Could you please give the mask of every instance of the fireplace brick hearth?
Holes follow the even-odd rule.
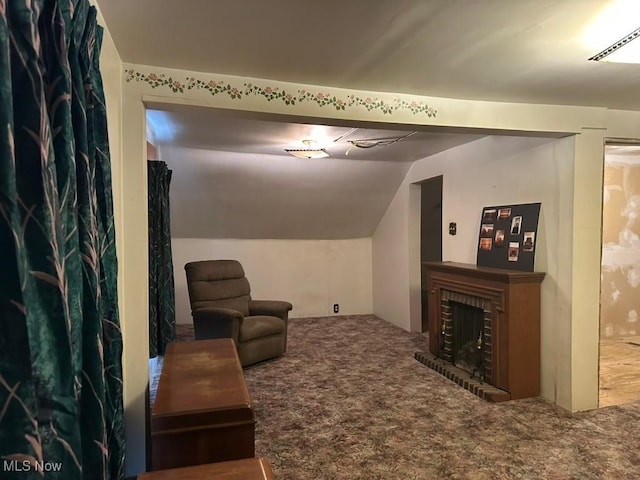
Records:
[[[429,352],[417,352],[414,358],[475,394],[490,401],[502,401],[539,395],[540,377],[540,284],[544,277],[544,273],[489,268],[451,262],[422,262],[428,273],[428,284]],[[474,350],[475,364],[471,365],[459,361],[454,338],[454,310],[452,302],[478,309],[482,318],[475,320],[478,330],[474,334],[478,342],[468,342]]]
[[[503,390],[496,388],[489,384],[478,380],[469,376],[468,372],[446,363],[427,352],[416,352],[414,356],[416,360],[434,370],[455,383],[481,398],[490,402],[499,402],[506,401],[511,399],[509,394]]]

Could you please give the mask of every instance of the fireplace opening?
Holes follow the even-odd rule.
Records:
[[[483,340],[484,312],[482,308],[450,300],[452,330],[451,361],[459,368],[466,371],[482,380],[484,376],[483,355]]]

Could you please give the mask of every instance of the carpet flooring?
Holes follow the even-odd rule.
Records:
[[[266,456],[279,480],[336,480],[541,479],[640,479],[640,402],[573,415],[537,397],[491,405],[414,360],[414,352],[428,350],[424,335],[407,332],[373,316],[362,316],[296,319],[290,320],[288,350],[285,356],[244,369],[245,377],[256,411],[256,456]],[[180,340],[192,339],[191,327],[180,325],[178,335]]]

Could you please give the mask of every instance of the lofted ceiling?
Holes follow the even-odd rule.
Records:
[[[188,3],[164,0],[96,0],[123,62],[343,88],[468,99],[640,109],[640,65],[594,62],[586,60],[617,39],[590,34],[598,16],[614,2],[597,0],[325,0],[316,3],[297,0],[192,0]],[[390,130],[388,126],[358,124],[316,125],[289,118],[247,116],[200,107],[153,105],[147,115],[162,156],[174,171],[172,183],[172,225],[174,236],[212,238],[350,238],[371,236],[412,162],[479,138],[478,132]],[[319,140],[330,155],[329,159],[294,159],[283,150],[300,146],[303,139]],[[404,137],[400,142],[364,149],[350,146],[349,140]],[[631,32],[636,18],[618,17],[616,21]]]

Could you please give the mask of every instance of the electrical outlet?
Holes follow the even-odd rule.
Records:
[[[333,311],[334,313],[338,313],[339,311],[339,304],[334,304],[333,307]]]

